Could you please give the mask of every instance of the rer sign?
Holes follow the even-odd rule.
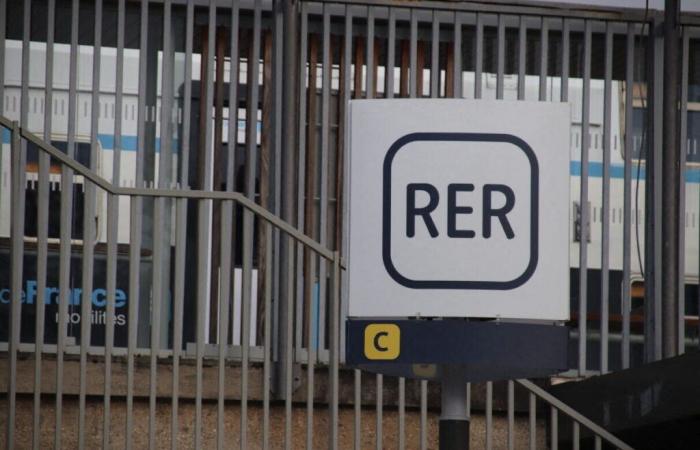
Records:
[[[349,317],[481,317],[552,320],[569,319],[569,155],[570,107],[564,103],[469,100],[391,100],[351,100],[349,119],[350,172],[349,177]]]

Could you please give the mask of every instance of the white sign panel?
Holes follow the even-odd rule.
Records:
[[[412,316],[493,317],[527,319],[565,320],[569,318],[569,147],[570,107],[564,103],[457,100],[391,100],[351,100],[349,119],[350,182],[349,257],[349,316],[354,317],[399,317]]]

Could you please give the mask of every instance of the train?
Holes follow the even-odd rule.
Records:
[[[607,147],[610,153],[609,256],[613,296],[619,304],[621,272],[623,268],[623,235],[629,232],[632,238],[631,259],[632,280],[643,284],[645,184],[645,165],[639,156],[644,145],[644,98],[634,98],[632,136],[625,136],[625,90],[629,88],[624,81],[612,80],[610,94],[610,142],[606,148],[603,134],[605,87],[603,79],[590,80],[588,173],[589,232],[585,237],[580,235],[581,223],[582,122],[583,79],[571,77],[568,81],[568,96],[571,107],[571,133],[568,151],[570,155],[570,267],[572,275],[572,296],[576,295],[575,275],[579,269],[579,255],[582,239],[587,241],[588,267],[594,280],[602,268],[602,199],[604,152]],[[98,159],[95,163],[97,174],[112,182],[114,159],[114,139],[116,76],[116,48],[101,48],[100,95],[98,112],[91,113],[93,47],[80,45],[78,57],[76,112],[76,158],[87,165],[89,161],[91,120],[98,120]],[[51,141],[59,148],[65,148],[67,131],[70,45],[54,44],[53,105],[45,105],[45,43],[32,42],[29,54],[28,128],[42,137],[45,107],[52,107]],[[137,154],[139,51],[134,49],[124,49],[122,125],[119,186],[134,186]],[[700,157],[697,152],[697,136],[687,136],[685,178],[685,214],[681,219],[685,227],[684,273],[688,285],[697,285],[699,265],[698,242],[700,223]],[[22,42],[14,40],[6,40],[4,115],[14,121],[20,118]],[[159,53],[156,104],[146,106],[146,122],[155,128],[156,151],[152,165],[154,172],[152,183],[157,184],[160,150],[161,57]],[[626,230],[623,223],[624,164],[627,139],[632,139],[632,204],[630,228]],[[7,211],[10,207],[9,175],[10,161],[9,132],[4,130],[2,136],[0,210]],[[177,127],[182,126],[182,101],[185,55],[176,52],[174,62],[174,102]],[[105,194],[98,194],[96,212],[96,243],[106,243],[107,208]],[[118,244],[129,244],[129,198],[123,198],[119,204]],[[503,80],[503,101],[517,101],[518,75],[506,74]],[[482,73],[482,99],[496,98],[497,76],[493,73]],[[556,76],[547,76],[545,101],[560,101],[561,79]],[[525,79],[525,100],[538,101],[541,77],[527,75]],[[27,190],[36,189],[37,177],[36,155],[29,152],[27,169]],[[474,98],[475,72],[465,71],[462,75],[462,91],[466,98]],[[239,146],[246,141],[245,108],[239,108],[236,126]],[[0,239],[9,239],[10,221],[9,215],[0,215]],[[61,172],[52,170],[50,177],[51,192],[61,190]],[[198,82],[201,61],[198,55],[193,55],[192,64],[193,82]],[[377,73],[378,96],[384,96],[385,67]],[[223,124],[224,145],[228,144],[229,111],[225,106]],[[332,70],[331,96],[338,97],[338,70]],[[421,93],[428,95],[430,88],[430,71],[425,68]],[[243,85],[247,79],[245,58],[240,61],[239,79]],[[177,168],[178,149],[183,144],[174,136],[173,167]],[[257,144],[261,141],[261,113],[256,122]],[[50,231],[51,242],[57,242],[57,228]],[[224,79],[229,80],[230,63],[226,61]],[[76,176],[73,183],[80,189],[84,180]],[[397,67],[394,86],[398,86],[400,74]],[[81,236],[72,236],[79,244]],[[320,69],[318,87],[322,83]]]

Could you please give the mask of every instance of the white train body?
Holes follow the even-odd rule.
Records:
[[[603,111],[604,85],[602,80],[592,80],[590,88],[590,132],[589,167],[590,241],[588,245],[588,267],[595,270],[601,267],[601,239],[603,140]],[[612,84],[610,209],[610,253],[609,266],[611,270],[622,270],[624,137],[623,129],[624,83],[615,80]],[[138,50],[126,49],[124,54],[122,142],[120,186],[133,186],[136,171],[138,104]],[[103,47],[101,55],[101,69],[98,135],[100,146],[96,172],[111,182],[113,170],[116,74],[116,49]],[[571,106],[570,172],[571,178],[569,222],[570,226],[570,267],[579,267],[579,243],[574,240],[576,208],[580,201],[582,80],[572,77],[569,81],[569,99]],[[689,163],[686,168],[685,204],[685,271],[688,277],[696,277],[698,272],[698,203],[698,186],[700,170]],[[67,131],[69,74],[69,45],[56,44],[54,56],[52,140],[65,140]],[[89,143],[91,128],[92,70],[92,47],[81,45],[78,59],[76,141]],[[29,128],[39,135],[43,135],[45,88],[45,43],[32,43],[30,52],[29,109]],[[19,120],[21,93],[21,42],[8,40],[5,69],[4,114],[11,119]],[[640,263],[636,250],[638,244],[643,258],[644,252],[644,164],[642,168],[637,196],[636,164],[632,171],[632,223],[629,231],[632,237],[632,273],[640,274]],[[7,211],[9,207],[9,175],[10,169],[9,132],[3,134],[2,159],[2,190],[0,196],[0,210]],[[128,243],[129,198],[120,200],[119,243]],[[155,121],[157,149],[160,141],[160,72],[159,68],[156,106],[147,107],[147,121]],[[104,242],[106,237],[106,202],[102,198],[98,203],[98,241]],[[526,76],[525,100],[537,101],[539,94],[539,76]],[[504,100],[517,100],[517,76],[507,74],[504,80]],[[560,78],[547,77],[547,101],[560,101]],[[483,74],[483,98],[495,98],[496,74]],[[175,57],[174,86],[181,86],[184,72],[184,54],[177,53]],[[474,98],[474,72],[464,72],[462,93],[468,98]],[[0,215],[0,238],[9,236],[9,215]],[[174,103],[177,124],[181,124],[182,114],[176,88]],[[245,122],[238,121],[238,142],[245,142]],[[425,70],[423,93],[429,93],[430,72]],[[199,72],[199,54],[193,57],[193,74],[196,78]],[[378,85],[383,86],[384,69],[378,70]],[[60,174],[51,174],[51,181],[60,186]],[[338,87],[337,70],[333,70],[333,90]],[[224,142],[228,124],[224,111]],[[173,165],[177,168],[177,149],[173,153]],[[158,150],[155,156],[156,181],[159,156]],[[28,180],[36,180],[36,173],[28,173]],[[693,138],[688,146],[693,150],[697,147]],[[397,87],[399,74],[397,67],[395,75]],[[229,67],[226,63],[226,82]],[[239,80],[246,81],[243,73]],[[636,216],[642,221],[637,225]],[[80,176],[74,182],[81,183]],[[241,70],[245,72],[244,61]]]

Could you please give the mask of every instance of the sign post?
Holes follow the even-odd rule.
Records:
[[[461,374],[453,367],[449,367],[442,379],[441,390],[441,415],[439,421],[439,441],[441,449],[469,449],[469,438],[470,434],[469,425],[469,418],[467,414],[466,394],[467,392],[463,374]]]
[[[469,434],[466,412],[466,382],[551,375],[567,368],[568,331],[562,324],[569,319],[569,167],[570,105],[563,103],[463,100],[392,99],[351,101],[349,109],[349,239],[346,356],[348,364],[379,373],[440,381],[442,386],[441,448],[466,448]]]

